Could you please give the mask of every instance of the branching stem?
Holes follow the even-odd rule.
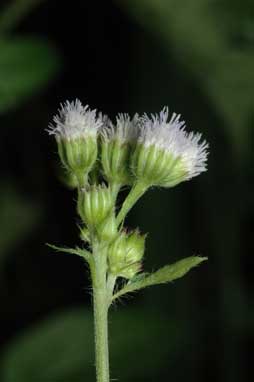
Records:
[[[148,186],[140,182],[136,182],[133,186],[130,192],[126,198],[119,213],[117,217],[117,225],[120,225],[123,221],[130,210],[144,193],[145,193],[148,188]]]

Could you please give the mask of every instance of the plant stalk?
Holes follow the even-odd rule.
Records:
[[[122,223],[125,218],[127,214],[138,200],[146,191],[148,188],[148,186],[142,183],[138,182],[134,184],[131,190],[126,198],[118,215],[116,221],[118,226]]]
[[[105,249],[100,250],[100,247],[94,249],[93,254],[94,261],[91,269],[92,273],[93,291],[94,324],[95,334],[95,351],[96,373],[96,378],[97,382],[110,382],[109,369],[109,361],[108,338],[108,295],[106,279],[106,272],[107,268],[106,257]]]

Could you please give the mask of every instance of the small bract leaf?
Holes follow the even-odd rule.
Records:
[[[129,283],[119,291],[113,296],[113,300],[127,293],[135,291],[153,285],[166,283],[182,277],[191,269],[207,259],[206,257],[193,256],[181,260],[173,264],[164,266],[155,272],[135,281]]]
[[[84,249],[78,248],[80,247],[72,248],[68,248],[60,247],[47,243],[46,244],[46,245],[55,250],[59,252],[70,253],[70,254],[74,254],[85,259],[85,260],[89,262],[90,258],[90,252]]]

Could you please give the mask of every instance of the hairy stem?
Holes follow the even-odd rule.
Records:
[[[109,308],[111,304],[114,291],[114,289],[117,277],[111,274],[109,274],[107,280],[108,299],[108,306]]]
[[[127,214],[134,205],[143,194],[145,193],[148,188],[148,186],[142,183],[138,182],[134,184],[130,192],[125,200],[119,213],[116,220],[118,226],[119,225],[120,225],[125,218]]]
[[[112,198],[114,202],[115,203],[119,192],[121,188],[121,184],[112,182],[110,185],[112,192]]]
[[[93,252],[93,263],[91,266],[93,289],[94,322],[95,334],[95,350],[96,372],[96,378],[97,382],[109,382],[110,379],[109,374],[109,361],[108,338],[108,295],[106,275],[107,267],[106,250],[95,244]]]

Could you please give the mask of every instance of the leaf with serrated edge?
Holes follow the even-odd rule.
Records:
[[[167,265],[139,280],[129,283],[124,287],[113,295],[112,301],[125,294],[131,292],[153,285],[166,283],[182,277],[192,268],[198,265],[208,259],[205,257],[193,256],[186,258],[176,262],[175,264]]]
[[[68,248],[60,247],[47,243],[46,244],[46,245],[55,250],[61,252],[67,253],[74,254],[85,259],[85,260],[89,262],[90,258],[90,252],[84,249],[78,248],[79,247],[73,248]]]

